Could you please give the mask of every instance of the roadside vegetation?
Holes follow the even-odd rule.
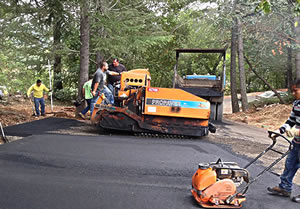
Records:
[[[4,0],[0,2],[0,86],[4,86],[11,95],[24,95],[26,91],[38,78],[49,87],[49,72],[52,76],[53,90],[54,99],[70,103],[75,99],[81,99],[82,84],[96,71],[96,63],[103,59],[110,61],[117,56],[128,70],[139,68],[148,68],[151,73],[151,85],[161,87],[171,87],[174,73],[175,53],[175,48],[226,48],[226,82],[225,93],[232,95],[233,112],[239,112],[237,93],[242,95],[242,111],[247,111],[249,105],[245,99],[245,93],[270,90],[289,87],[292,80],[300,76],[300,63],[296,59],[299,55],[300,26],[299,21],[300,1],[296,0],[289,1],[283,0],[270,1],[266,0],[247,0],[243,1],[233,0],[196,1],[190,0],[129,1],[87,0],[89,1],[59,0],[26,1]],[[200,74],[219,74],[215,61],[216,57],[210,54],[200,59],[199,55],[184,56],[181,60],[182,70],[181,75],[187,75],[193,72]],[[273,98],[266,101],[260,101],[253,104],[258,107],[278,102]]]

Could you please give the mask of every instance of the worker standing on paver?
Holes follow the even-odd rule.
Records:
[[[109,69],[108,69],[109,71],[119,73],[119,75],[108,75],[108,82],[107,86],[113,94],[113,87],[116,82],[120,81],[121,77],[120,74],[125,71],[127,71],[124,65],[123,65],[119,63],[119,59],[118,58],[114,58],[113,61],[113,63],[109,65]]]
[[[285,133],[289,137],[293,137],[292,143],[293,147],[289,153],[286,160],[284,170],[280,177],[281,181],[279,185],[271,188],[272,187],[266,188],[271,194],[286,197],[290,197],[292,191],[293,179],[297,171],[300,167],[300,79],[297,79],[291,87],[292,93],[295,99],[292,110],[290,116],[286,122],[283,126],[278,129],[281,134]],[[300,203],[300,195],[292,197],[292,201]]]
[[[51,92],[51,88],[50,90],[44,85],[40,79],[39,78],[36,82],[36,84],[34,84],[28,89],[27,94],[28,98],[30,98],[30,95],[33,91],[34,102],[36,115],[34,116],[39,117],[40,115],[39,105],[41,105],[41,115],[44,116],[45,116],[45,103],[43,95],[44,91],[49,92]]]
[[[108,65],[106,61],[102,61],[98,66],[97,70],[94,75],[92,82],[92,86],[91,86],[93,98],[91,100],[91,107],[90,111],[91,115],[92,115],[94,108],[94,106],[102,93],[104,93],[105,97],[106,97],[108,102],[112,105],[114,104],[114,100],[112,92],[111,92],[105,84],[106,82],[106,78],[107,74],[115,76],[116,75],[121,75],[121,73],[114,72],[110,71],[108,71]]]
[[[92,79],[90,79],[90,80],[84,83],[82,91],[83,97],[84,97],[86,102],[87,102],[87,107],[80,112],[79,115],[82,119],[85,119],[85,115],[91,108],[91,101],[93,97],[91,87],[92,83]]]

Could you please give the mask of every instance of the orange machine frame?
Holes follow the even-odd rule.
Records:
[[[194,118],[197,119],[208,119],[210,114],[210,103],[203,99],[180,89],[161,88],[147,87],[145,97],[146,102],[145,103],[145,109],[144,114],[149,115],[156,115],[172,117]]]

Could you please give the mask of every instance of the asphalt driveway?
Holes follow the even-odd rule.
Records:
[[[132,136],[108,135],[81,136],[75,135],[48,134],[46,130],[43,134],[28,136],[20,140],[0,146],[0,208],[26,209],[57,208],[114,208],[126,209],[163,208],[200,208],[193,199],[190,192],[191,178],[197,167],[198,163],[215,161],[220,157],[225,161],[233,161],[238,163],[242,166],[246,164],[248,160],[227,150],[218,145],[209,141],[206,137],[196,140],[174,139],[141,138]],[[271,173],[267,173],[249,189],[246,202],[242,208],[261,209],[271,208],[276,209],[294,209],[299,208],[299,204],[291,202],[288,198],[280,198],[266,194],[266,187],[278,183],[279,178]],[[250,171],[253,176],[263,168],[256,164]],[[67,126],[78,126],[77,122],[69,123],[65,127],[59,126],[59,128],[67,128]],[[49,120],[41,121],[35,128],[42,123],[48,123]],[[300,193],[300,189],[296,186],[295,193]],[[24,124],[26,128],[30,124]]]

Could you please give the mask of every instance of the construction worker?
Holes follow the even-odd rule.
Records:
[[[293,137],[292,143],[293,145],[292,150],[288,154],[285,164],[284,170],[280,177],[281,183],[277,186],[267,188],[268,192],[271,194],[286,197],[290,197],[292,191],[293,179],[297,171],[300,167],[300,79],[297,79],[291,87],[292,93],[295,99],[292,110],[290,116],[284,125],[280,127],[278,131],[282,134],[285,133],[289,137]],[[300,195],[292,197],[292,201],[300,203]]]
[[[107,87],[105,84],[106,82],[106,76],[107,74],[112,75],[120,75],[120,73],[119,73],[108,71],[108,66],[107,62],[103,61],[97,66],[99,66],[97,70],[94,75],[92,82],[92,87],[91,85],[92,93],[93,97],[91,101],[91,107],[90,112],[92,115],[94,108],[94,106],[102,93],[104,93],[105,96],[110,104],[112,104],[114,103],[114,99],[112,93]]]
[[[118,58],[114,58],[113,61],[113,63],[109,65],[109,69],[108,70],[112,72],[116,72],[120,74],[119,75],[108,75],[108,83],[107,85],[111,92],[113,93],[113,87],[114,83],[120,81],[121,77],[120,75],[122,72],[127,71],[124,65],[123,65],[119,63],[119,59]]]
[[[44,85],[40,79],[39,78],[36,82],[36,84],[34,84],[28,89],[27,94],[28,98],[30,98],[30,95],[32,92],[33,91],[34,102],[36,115],[34,116],[38,117],[40,116],[39,103],[41,106],[41,115],[44,116],[45,116],[45,102],[43,96],[44,91],[51,92],[51,88],[50,90]]]
[[[93,97],[91,89],[92,81],[92,79],[90,79],[90,80],[84,83],[82,91],[83,97],[84,97],[86,102],[87,102],[87,107],[80,112],[79,115],[82,119],[85,119],[85,115],[91,108],[91,101]]]

